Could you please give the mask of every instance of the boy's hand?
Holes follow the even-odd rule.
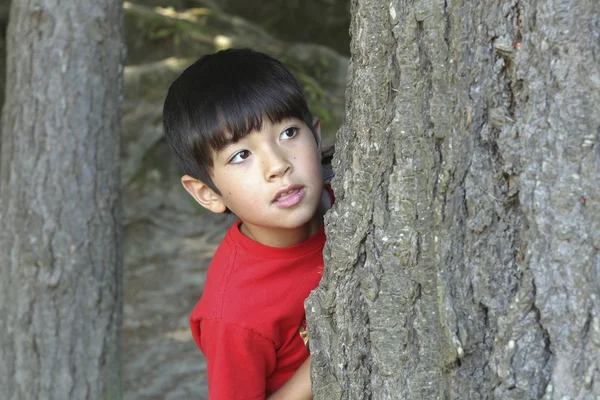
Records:
[[[310,355],[291,378],[279,389],[268,398],[268,400],[312,400],[313,396],[312,395],[310,377]]]

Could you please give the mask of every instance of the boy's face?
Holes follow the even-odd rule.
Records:
[[[200,204],[216,212],[223,212],[227,207],[243,222],[242,229],[247,235],[264,244],[271,245],[269,238],[296,230],[302,230],[312,223],[323,193],[323,181],[320,150],[310,129],[300,119],[292,118],[272,124],[268,118],[264,118],[261,130],[252,132],[237,142],[230,144],[220,151],[213,153],[213,183],[221,193],[217,194],[204,185],[201,192],[192,193],[184,180],[184,185]],[[319,126],[318,120],[314,125],[318,133]]]

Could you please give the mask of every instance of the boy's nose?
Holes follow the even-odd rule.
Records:
[[[271,180],[275,178],[283,176],[291,170],[291,164],[288,160],[286,156],[276,151],[272,151],[265,162],[265,176],[267,180]]]

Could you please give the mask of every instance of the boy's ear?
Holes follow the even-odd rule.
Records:
[[[221,198],[221,196],[216,193],[205,183],[186,174],[181,179],[182,184],[188,193],[203,207],[215,213],[221,213],[225,212],[227,208]]]
[[[318,137],[318,141],[319,147],[320,149],[322,145],[321,131],[320,118],[316,117],[313,117],[313,127]]]

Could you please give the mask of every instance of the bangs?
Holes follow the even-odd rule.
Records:
[[[253,91],[232,92],[230,96],[224,96],[214,103],[212,128],[206,131],[209,145],[216,151],[220,151],[229,144],[236,142],[252,132],[262,129],[263,118],[267,117],[272,124],[277,123],[285,119],[294,117],[302,121],[309,112],[305,100],[300,92],[292,92],[284,93],[281,89],[272,91],[267,87],[256,86]]]

